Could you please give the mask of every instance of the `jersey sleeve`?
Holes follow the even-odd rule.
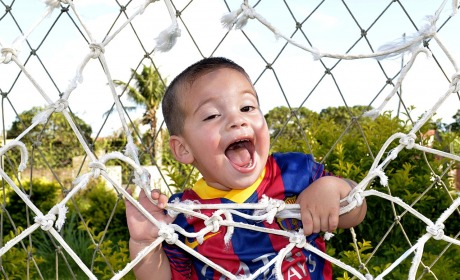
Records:
[[[272,155],[275,161],[283,182],[283,186],[286,194],[299,194],[312,183],[316,180],[324,176],[332,176],[333,174],[326,171],[324,165],[319,163],[315,162],[312,156],[308,154],[290,152],[288,153],[275,153]]]
[[[169,244],[163,241],[163,248],[168,258],[170,264],[171,270],[171,280],[186,280],[190,279],[192,262],[188,254],[179,247],[173,244]],[[169,202],[173,201],[177,198],[181,199],[182,193],[176,194],[170,197]]]
[[[335,175],[331,172],[327,172],[325,169],[324,165],[313,161],[313,159],[312,158],[311,168],[311,172],[312,176],[311,181],[312,182],[322,177],[327,176],[333,176]],[[310,156],[311,158],[311,154],[306,156]],[[340,178],[342,177],[338,176],[336,176]]]

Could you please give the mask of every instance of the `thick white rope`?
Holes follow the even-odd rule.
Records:
[[[132,16],[127,20],[112,34],[106,37],[106,38],[103,43],[104,46],[106,46],[120,31],[124,29],[127,24],[131,23],[132,20],[139,15],[142,15],[149,4],[153,3],[160,0],[145,0],[144,2]]]
[[[375,53],[351,55],[352,54],[336,54],[324,52],[316,48],[301,44],[282,33],[263,17],[259,14],[249,5],[247,0],[245,0],[239,9],[224,15],[221,19],[223,27],[229,29],[229,31],[234,24],[235,29],[242,29],[246,24],[248,19],[256,19],[274,33],[277,38],[281,37],[290,43],[298,47],[311,53],[316,61],[317,60],[326,57],[340,59],[345,59],[349,60],[353,59],[372,58],[382,58],[395,53],[399,54],[409,52],[415,47],[421,44],[422,41],[433,37],[436,33],[435,24],[440,15],[436,15],[429,18],[429,24],[421,27],[417,33],[407,36],[407,39],[403,43],[391,44]]]
[[[171,0],[164,0],[171,18],[172,23],[169,27],[164,30],[155,38],[156,44],[155,49],[161,52],[167,52],[173,48],[177,40],[177,38],[181,36],[181,31],[179,27],[177,22],[176,13],[172,5]]]
[[[56,240],[72,258],[82,270],[89,278],[93,280],[97,280],[97,278],[91,271],[83,262],[79,257],[70,247],[60,235],[53,227],[49,231]]]
[[[413,53],[411,58],[407,65],[403,68],[399,77],[396,84],[395,84],[393,89],[388,95],[385,99],[383,103],[377,108],[372,110],[365,113],[364,116],[369,116],[374,118],[374,119],[381,113],[383,109],[386,105],[396,93],[400,87],[406,75],[413,65],[418,54],[424,52],[428,59],[429,58],[433,57],[431,53],[427,48],[423,47],[418,49]]]
[[[7,252],[10,249],[22,240],[28,236],[39,227],[40,227],[40,224],[39,223],[35,223],[23,231],[18,235],[14,238],[5,243],[1,249],[0,247],[0,256],[1,256]]]
[[[122,278],[124,276],[131,271],[131,269],[139,263],[143,258],[164,241],[164,238],[160,237],[153,242],[153,243],[146,247],[138,253],[134,259],[125,266],[122,270],[117,273],[111,278],[109,279],[114,280],[118,280]]]
[[[24,171],[27,165],[28,156],[28,152],[26,146],[21,142],[17,140],[15,140],[8,143],[1,148],[0,149],[0,157],[4,155],[6,152],[14,147],[16,147],[20,150],[21,158],[20,164],[18,170],[22,172],[23,171]]]
[[[138,158],[137,153],[137,149],[133,148],[134,144],[131,135],[131,131],[130,131],[126,120],[124,116],[124,111],[118,96],[116,92],[112,77],[111,77],[107,62],[103,53],[103,48],[102,51],[94,52],[93,58],[99,58],[104,68],[108,83],[114,100],[116,105],[117,111],[123,127],[125,133],[127,137],[128,141],[126,152],[135,160],[138,165],[140,164]]]

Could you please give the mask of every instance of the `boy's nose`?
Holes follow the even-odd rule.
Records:
[[[228,127],[231,129],[236,129],[242,127],[247,127],[248,125],[247,121],[242,117],[240,116],[236,116],[230,120]]]

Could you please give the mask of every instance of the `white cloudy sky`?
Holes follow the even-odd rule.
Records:
[[[58,99],[58,93],[65,90],[69,80],[74,77],[76,69],[89,50],[85,41],[67,14],[61,14],[56,10],[33,31],[29,38],[30,46],[36,50],[57,17],[61,16],[38,50],[41,62],[36,57],[31,57],[26,67],[53,100]],[[289,44],[276,61],[274,67],[281,89],[271,69],[263,74],[256,84],[263,111],[267,112],[275,106],[299,106],[316,85],[324,73],[324,67],[308,53]],[[360,37],[360,29],[340,0],[326,0],[303,26],[303,30],[315,47],[330,52],[345,53]],[[387,0],[351,0],[345,1],[361,27],[366,30],[372,25],[367,37],[375,51],[382,44],[398,38],[404,33],[411,34],[415,29],[398,3],[393,3],[385,14],[373,25],[374,20],[393,1]],[[356,61],[341,61],[332,72],[348,105],[368,105],[385,84],[386,78],[374,58]],[[92,126],[95,133],[103,123],[103,113],[109,109],[113,101],[102,67],[97,60],[90,60],[83,73],[83,81],[69,98],[71,109]],[[431,107],[447,89],[448,82],[434,60],[419,56],[403,85],[403,98],[406,104],[416,106],[415,118]],[[182,12],[182,18],[204,56],[210,56],[226,33],[218,20],[227,10],[224,2],[215,0],[195,0]],[[136,68],[145,53],[132,29],[128,25],[106,48],[106,55],[112,77],[119,80],[128,81],[131,68]],[[267,65],[245,36],[239,31],[231,31],[213,55],[229,57],[244,67],[255,82]],[[83,20],[97,40],[102,40],[119,14],[120,7],[113,0],[74,0],[75,4]],[[0,22],[0,41],[10,45],[21,33],[14,21],[18,23],[24,33],[47,9],[42,2],[34,0],[16,0],[13,6],[12,15],[6,14]],[[163,75],[170,80],[187,66],[202,57],[181,21],[182,34],[173,50],[167,53],[156,53],[151,56]],[[133,20],[133,26],[145,49],[150,52],[154,47],[154,38],[171,23],[165,4],[161,1],[150,5],[143,15]],[[266,60],[271,63],[286,43],[283,39],[276,40],[274,35],[256,20],[250,20],[244,31]],[[283,1],[264,0],[256,7],[256,11],[284,33],[290,35],[295,31],[295,22]],[[317,112],[329,106],[345,105],[331,77],[327,75],[303,105]],[[46,103],[24,75],[21,75],[8,96],[18,112]],[[423,17],[434,13],[440,4],[441,0],[402,0],[402,4],[417,26],[423,25]],[[458,16],[451,19],[440,32],[439,36],[455,58],[460,59],[460,40],[458,34],[460,20]],[[14,63],[0,65],[0,90],[8,93],[20,70]],[[301,1],[287,1],[292,12],[298,21],[303,21],[321,1]],[[446,122],[452,122],[451,116],[460,108],[459,97],[451,96],[437,114]],[[434,40],[430,47],[449,78],[455,71]],[[384,61],[380,64],[390,78],[400,70],[401,58]],[[121,126],[117,114],[112,114],[101,135],[107,135]],[[9,127],[15,116],[10,104],[5,99],[1,111],[5,116],[5,126]],[[361,40],[350,53],[367,53],[372,52],[365,40]],[[24,42],[19,58],[23,63],[31,52],[29,46]],[[388,86],[372,104],[376,108],[391,90]],[[131,15],[143,1],[131,1],[126,12]],[[453,10],[449,2],[439,22],[444,22]],[[227,0],[232,11],[240,6],[241,0]],[[188,1],[177,0],[173,3],[181,10],[187,5]],[[333,59],[323,59],[324,64],[329,68],[337,62]],[[397,111],[397,102],[395,98],[386,109]],[[293,38],[302,43],[307,43],[299,31]],[[140,117],[144,112],[140,109],[130,115],[134,118]],[[113,28],[118,28],[126,18],[122,15]],[[48,77],[42,63],[55,81],[56,87]],[[127,105],[132,104],[123,97],[122,101]],[[73,19],[77,21],[75,13],[69,12]],[[12,5],[10,0],[4,4]]]

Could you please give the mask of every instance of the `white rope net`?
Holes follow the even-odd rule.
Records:
[[[378,196],[400,206],[426,224],[426,232],[408,250],[397,256],[392,264],[377,275],[371,275],[366,267],[369,260],[359,260],[361,267],[352,267],[320,251],[307,243],[302,231],[296,232],[275,230],[233,222],[233,216],[237,215],[247,219],[272,223],[275,217],[300,218],[299,205],[291,205],[266,197],[257,204],[234,204],[210,205],[176,202],[167,205],[168,213],[173,216],[181,213],[202,219],[205,227],[198,232],[187,232],[178,226],[161,223],[154,218],[107,173],[106,162],[117,159],[128,164],[133,168],[133,182],[149,196],[151,192],[148,171],[140,166],[138,148],[134,143],[133,137],[128,136],[124,153],[111,152],[98,159],[76,124],[69,108],[73,102],[69,101],[70,96],[83,82],[86,67],[94,59],[99,61],[104,71],[125,135],[131,135],[128,116],[113,82],[110,63],[105,54],[115,39],[125,29],[131,28],[135,34],[134,24],[137,18],[150,9],[154,9],[163,4],[150,0],[142,2],[128,15],[125,8],[134,6],[130,1],[125,6],[118,3],[121,13],[126,19],[118,18],[104,38],[97,38],[80,15],[78,2],[69,0],[48,0],[43,3],[48,7],[42,16],[36,16],[37,20],[13,42],[6,42],[0,33],[1,56],[0,63],[16,65],[48,105],[47,109],[35,116],[31,126],[25,129],[20,135],[0,149],[0,155],[4,156],[12,148],[20,149],[22,162],[15,169],[23,172],[28,162],[28,149],[21,141],[34,127],[46,124],[53,113],[63,114],[91,161],[88,166],[91,171],[76,178],[72,188],[66,189],[66,196],[46,213],[42,213],[18,184],[17,180],[10,178],[4,169],[0,169],[0,175],[25,203],[35,216],[32,224],[1,247],[0,256],[5,254],[18,243],[24,247],[24,240],[35,231],[43,230],[51,234],[59,249],[64,249],[90,279],[97,279],[93,271],[94,261],[89,268],[65,241],[59,232],[65,223],[67,211],[66,203],[86,187],[90,179],[102,176],[113,185],[120,197],[124,196],[155,225],[160,229],[160,238],[142,251],[120,271],[114,271],[110,279],[121,279],[148,253],[164,241],[178,246],[193,256],[199,259],[229,279],[256,279],[267,270],[274,269],[277,279],[284,279],[280,269],[283,261],[294,247],[304,248],[324,258],[360,279],[382,279],[407,258],[413,257],[408,279],[416,279],[418,268],[422,265],[425,269],[420,278],[425,274],[435,276],[429,269],[438,261],[427,265],[422,263],[425,244],[431,239],[442,240],[460,247],[458,234],[453,237],[444,234],[445,222],[452,215],[458,215],[460,198],[452,199],[452,205],[446,209],[435,209],[439,212],[438,219],[432,221],[400,198],[368,188],[377,176],[383,186],[389,183],[384,169],[390,161],[397,160],[398,154],[404,149],[414,149],[427,153],[439,155],[449,160],[450,166],[460,159],[458,155],[427,147],[417,142],[417,134],[422,126],[434,115],[448,98],[460,90],[460,74],[457,61],[445,45],[439,31],[445,24],[439,22],[442,12],[450,8],[451,14],[447,21],[457,13],[458,1],[446,0],[439,4],[438,9],[428,16],[425,24],[403,40],[386,44],[377,51],[362,54],[332,53],[296,41],[272,24],[257,11],[258,2],[251,4],[246,0],[237,9],[231,9],[224,3],[229,11],[217,24],[229,30],[210,54],[212,56],[228,34],[241,31],[254,47],[253,43],[242,29],[251,19],[263,25],[278,38],[312,54],[315,60],[334,59],[338,61],[371,58],[383,59],[406,53],[410,58],[399,74],[394,86],[380,106],[363,114],[375,118],[384,111],[387,104],[398,92],[402,83],[421,53],[432,58],[432,52],[428,47],[428,42],[436,42],[439,53],[447,58],[454,70],[448,77],[449,84],[439,95],[439,99],[413,126],[409,133],[397,133],[390,137],[381,148],[367,174],[345,199],[349,204],[340,210],[341,215],[361,205],[364,198]],[[46,21],[55,9],[70,17],[87,41],[86,54],[76,69],[74,78],[68,83],[65,91],[56,99],[42,87],[42,80],[34,79],[35,75],[19,57],[20,51],[28,41],[29,36]],[[200,255],[178,239],[178,233],[202,243],[205,234],[217,232],[221,226],[228,228],[225,240],[230,240],[235,227],[284,236],[289,239],[290,244],[268,263],[250,275],[236,276]],[[156,37],[156,45],[150,53],[144,47],[140,56],[153,62],[154,56],[160,56],[182,42],[176,39],[187,31],[200,53],[202,53],[184,22],[182,13],[193,3],[189,1],[180,11],[172,0],[164,0],[172,23]],[[14,13],[14,2],[8,5],[2,0],[6,11],[0,21]],[[260,210],[256,216],[247,216],[237,209],[249,209]],[[265,70],[274,70],[276,58],[271,64],[261,55],[267,66]],[[216,209],[210,217],[200,213],[200,209]],[[301,23],[296,20],[296,30],[303,33],[302,26],[310,16]],[[365,39],[373,24],[367,30],[361,29],[361,38]],[[30,259],[38,269],[32,251],[28,251]],[[400,143],[393,150],[387,150],[395,141]],[[325,75],[331,74],[332,68],[326,68]],[[30,46],[32,55],[36,55],[36,49]],[[2,267],[3,278],[9,278]],[[2,91],[3,99],[7,98],[7,92]],[[96,243],[95,254],[100,252]],[[327,241],[332,235],[325,234]],[[389,6],[397,1],[388,1]],[[360,116],[353,121],[359,122]]]

